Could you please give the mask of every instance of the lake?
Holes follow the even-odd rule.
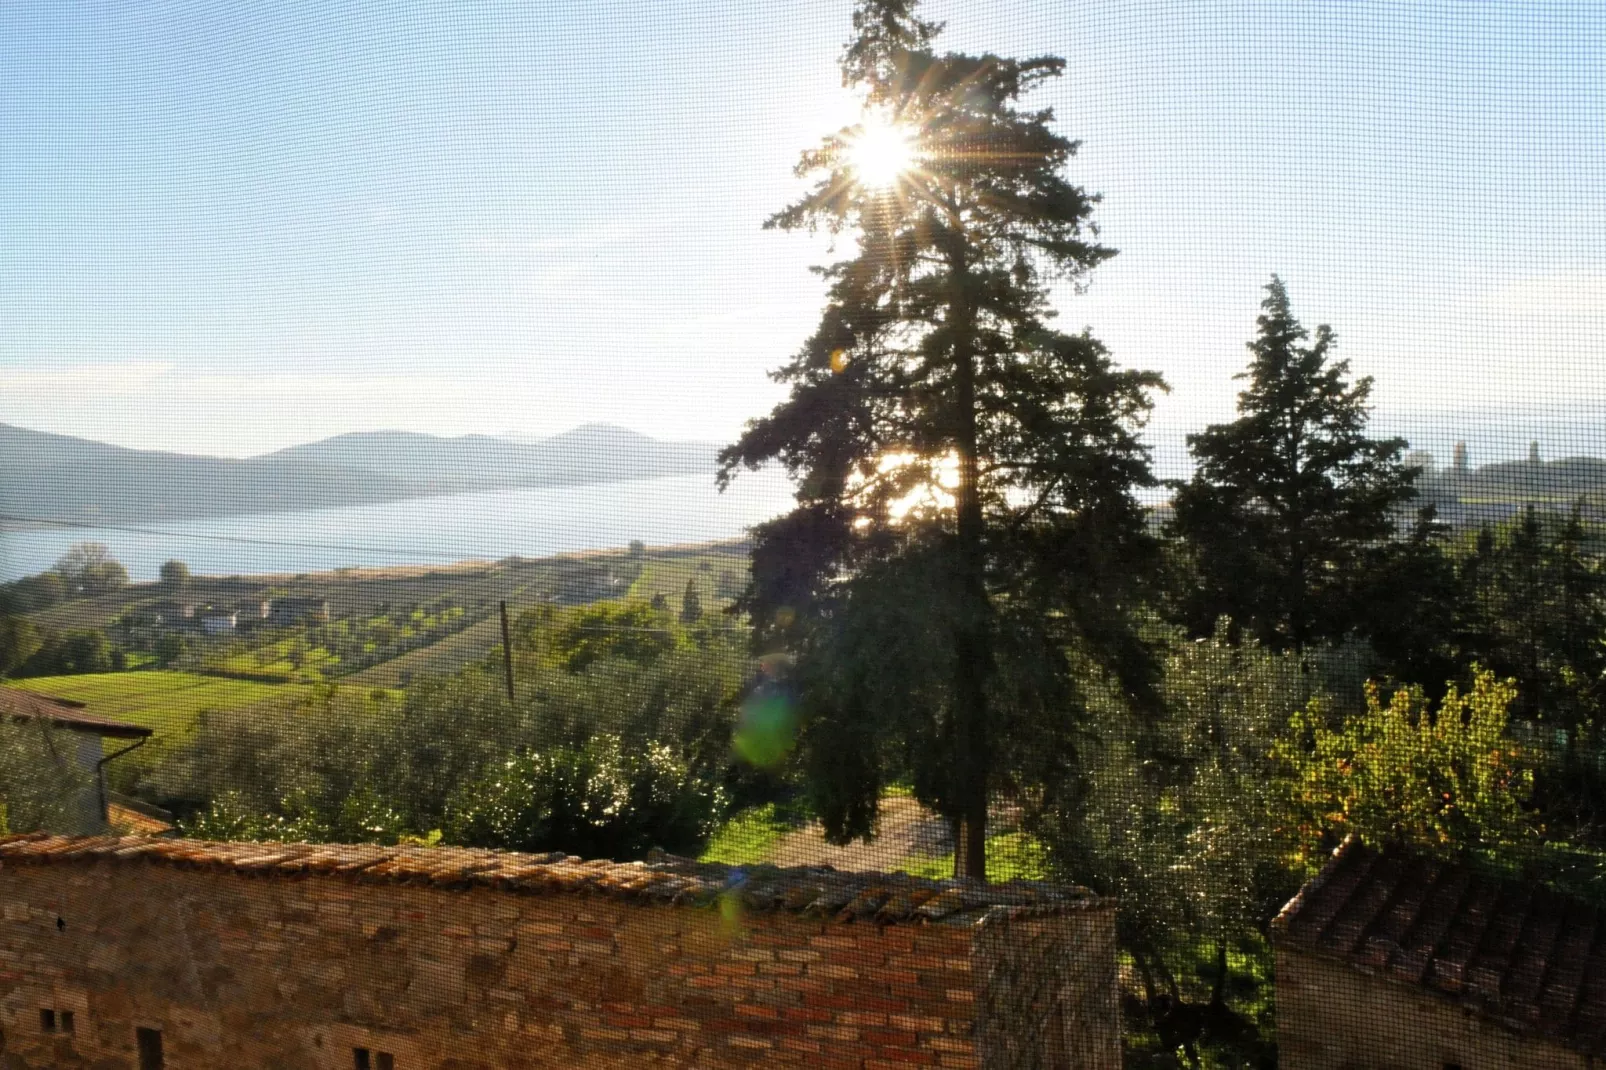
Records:
[[[214,575],[317,572],[341,567],[439,563],[513,556],[535,557],[589,549],[623,548],[636,539],[653,546],[739,537],[752,525],[783,513],[792,503],[792,486],[782,471],[742,473],[726,493],[718,493],[712,473],[576,486],[519,488],[338,508],[154,523],[139,530],[82,528],[0,532],[0,581],[47,570],[74,542],[92,541],[106,544],[135,580],[155,580],[161,562],[174,558],[185,561],[193,573]]]

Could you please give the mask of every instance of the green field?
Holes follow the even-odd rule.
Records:
[[[142,671],[132,672],[29,678],[9,682],[9,686],[84,703],[88,713],[155,728],[157,741],[187,737],[200,711],[210,709],[232,709],[299,697],[311,690],[306,685],[277,685],[173,671]]]
[[[707,615],[719,613],[748,582],[745,546],[732,542],[628,552],[615,550],[445,566],[346,569],[290,576],[194,576],[178,593],[157,583],[138,583],[104,596],[77,599],[29,614],[30,621],[47,632],[100,627],[133,669],[154,664],[157,640],[171,630],[127,614],[174,599],[223,607],[288,595],[327,598],[331,620],[284,627],[260,626],[222,637],[205,637],[192,627],[181,631],[186,649],[167,662],[174,671],[31,680],[26,686],[89,702],[96,713],[131,719],[162,718],[162,730],[184,731],[199,709],[249,705],[302,692],[317,681],[396,688],[421,675],[454,672],[495,652],[501,643],[497,604],[505,600],[513,617],[535,605],[579,606],[607,598],[662,596],[670,612],[680,612],[689,582]],[[187,670],[243,677],[233,682]]]
[[[341,679],[337,682],[389,688],[402,687],[408,679],[428,674],[448,674],[483,658],[492,651],[501,647],[500,616],[493,616],[432,644],[403,654]],[[519,607],[510,607],[510,614],[516,615]]]
[[[748,564],[745,557],[728,553],[711,552],[673,556],[650,557],[643,562],[641,572],[629,590],[629,597],[649,601],[656,595],[663,595],[673,610],[679,611],[688,580],[693,584],[706,611],[713,611],[728,605],[732,596],[746,585]]]

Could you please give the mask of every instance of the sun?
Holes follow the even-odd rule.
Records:
[[[871,189],[884,189],[892,186],[916,165],[916,149],[913,131],[879,114],[869,114],[862,120],[856,133],[847,142],[848,163],[858,183]]]

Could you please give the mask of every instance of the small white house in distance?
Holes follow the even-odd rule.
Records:
[[[0,685],[0,715],[23,721],[43,720],[64,731],[72,752],[60,756],[62,760],[74,762],[89,775],[85,788],[73,808],[72,828],[62,830],[74,834],[92,834],[106,831],[109,799],[103,770],[111,760],[143,744],[153,733],[151,728],[87,714],[81,704]],[[106,739],[126,741],[128,745],[107,755]]]
[[[238,622],[238,615],[237,611],[207,613],[200,618],[200,625],[204,633],[210,636],[215,636],[235,633]]]
[[[251,598],[239,603],[238,610],[238,626],[254,625],[268,619],[271,605],[270,599]]]

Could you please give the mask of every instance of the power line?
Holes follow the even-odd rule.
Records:
[[[521,555],[510,553],[500,555],[475,551],[445,551],[410,548],[405,549],[347,544],[275,539],[259,537],[184,532],[95,522],[0,514],[0,522],[43,525],[51,527],[82,530],[102,530],[179,539],[204,540],[234,544],[302,549],[330,550],[357,553],[384,554],[405,557],[420,557],[453,562],[489,558],[493,561]]]

